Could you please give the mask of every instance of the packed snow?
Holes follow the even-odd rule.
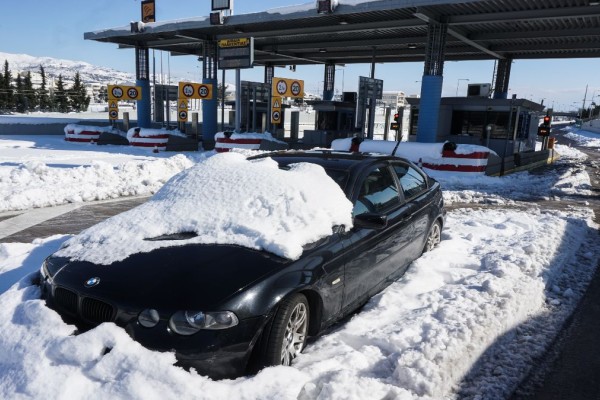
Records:
[[[584,203],[559,210],[543,210],[534,202],[519,202],[572,195],[591,196],[587,172],[578,165],[586,156],[578,150],[558,145],[561,161],[550,173],[538,174],[524,172],[503,177],[474,177],[459,180],[448,174],[440,176],[446,202],[494,203],[503,207],[449,211],[440,246],[415,261],[403,277],[369,301],[365,307],[309,344],[292,367],[269,367],[255,375],[232,380],[215,381],[175,366],[172,353],[160,353],[145,349],[114,324],[104,324],[83,334],[73,335],[75,327],[64,323],[56,313],[45,306],[33,282],[43,259],[77,236],[55,236],[37,239],[31,243],[0,243],[0,398],[21,399],[154,399],[383,399],[506,398],[531,367],[532,361],[543,353],[581,297],[600,256],[600,245],[591,211]],[[36,191],[37,203],[24,196],[25,208],[56,204],[55,190],[65,199],[83,200],[79,186],[87,185],[86,171],[94,169],[91,160],[109,165],[112,174],[93,174],[95,184],[87,186],[90,200],[104,196],[98,193],[104,185],[111,187],[116,175],[126,176],[130,186],[140,188],[147,176],[139,173],[154,163],[159,167],[175,157],[183,177],[191,177],[208,165],[243,163],[248,174],[256,172],[239,154],[157,155],[141,149],[119,149],[83,144],[72,144],[50,138],[1,138],[0,143],[0,184],[5,210],[20,209],[11,188],[18,192],[45,182],[44,174],[25,174],[11,184],[4,180],[34,162],[46,169],[55,182]],[[149,203],[166,204],[170,185],[177,185],[177,177]],[[255,165],[260,172],[273,167],[266,160]],[[229,206],[212,203],[217,216]],[[266,202],[255,210],[273,210]],[[114,196],[129,195],[113,189]]]
[[[600,148],[600,133],[589,132],[584,129],[580,129],[573,127],[569,127],[567,128],[570,132],[565,135],[568,138],[576,141],[580,145],[587,147],[596,147]]]

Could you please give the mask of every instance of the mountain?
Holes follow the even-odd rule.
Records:
[[[74,77],[76,72],[79,72],[82,80],[86,83],[96,82],[104,84],[113,83],[135,83],[135,75],[119,71],[105,67],[96,66],[86,62],[59,59],[48,57],[38,57],[22,54],[15,54],[0,52],[0,70],[3,70],[4,60],[8,60],[9,68],[14,76],[19,72],[24,72],[31,71],[33,75],[39,73],[40,65],[42,65],[48,78],[57,78],[60,73],[67,82]]]

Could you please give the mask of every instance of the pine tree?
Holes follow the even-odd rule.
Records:
[[[69,112],[69,102],[66,90],[65,89],[62,74],[59,74],[54,94],[55,100],[55,104],[57,111],[64,113]]]
[[[47,88],[47,82],[44,67],[40,64],[41,85],[37,92],[37,103],[39,106],[40,111],[48,111],[50,108],[50,101],[49,94]]]
[[[73,85],[68,93],[69,99],[69,103],[73,110],[78,112],[85,111],[89,105],[90,101],[90,97],[87,94],[86,89],[81,80],[79,72],[76,72]]]
[[[4,69],[4,76],[2,88],[1,88],[3,93],[5,110],[10,111],[14,103],[13,96],[14,87],[12,83],[12,75],[9,66],[8,60],[5,60]]]
[[[4,76],[0,71],[0,112],[2,112],[6,109],[6,105],[5,96],[3,89],[4,85]]]
[[[32,72],[28,70],[23,81],[23,90],[25,95],[26,103],[26,111],[36,110],[37,105],[37,97],[36,92],[33,88],[31,73]]]
[[[23,90],[23,82],[20,74],[17,74],[16,83],[16,92],[14,96],[14,108],[18,112],[23,114],[26,110],[26,99],[25,94]]]

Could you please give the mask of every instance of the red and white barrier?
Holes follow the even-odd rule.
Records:
[[[488,147],[473,145],[457,144],[455,150],[444,150],[445,143],[434,143],[398,142],[375,140],[365,140],[360,143],[359,150],[361,152],[388,154],[405,158],[427,169],[450,172],[484,174],[487,166],[487,162],[491,151]],[[332,144],[332,149],[344,151],[349,151],[352,144],[351,138],[334,140]]]
[[[276,140],[269,132],[261,133],[240,133],[238,134],[234,133],[226,135],[224,132],[219,132],[215,134],[215,150],[218,152],[228,152],[234,148],[239,149],[258,150],[262,148],[269,148],[268,144],[277,144],[288,147],[286,143]]]
[[[127,138],[129,141],[130,145],[137,147],[142,147],[164,151],[166,148],[170,134],[176,133],[173,131],[169,131],[161,129],[150,129],[137,127],[130,129],[127,133]]]
[[[97,142],[101,133],[104,131],[104,128],[95,126],[86,126],[74,124],[69,124],[64,127],[65,137],[65,141],[74,142],[79,142],[86,143]]]

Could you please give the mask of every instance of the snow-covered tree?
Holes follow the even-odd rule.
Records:
[[[54,93],[54,104],[57,111],[65,113],[69,111],[69,101],[67,92],[65,89],[62,74],[59,74]]]
[[[70,107],[75,111],[79,112],[87,110],[90,102],[90,98],[87,94],[86,89],[81,80],[79,72],[76,72],[73,85],[68,92],[69,102]]]

